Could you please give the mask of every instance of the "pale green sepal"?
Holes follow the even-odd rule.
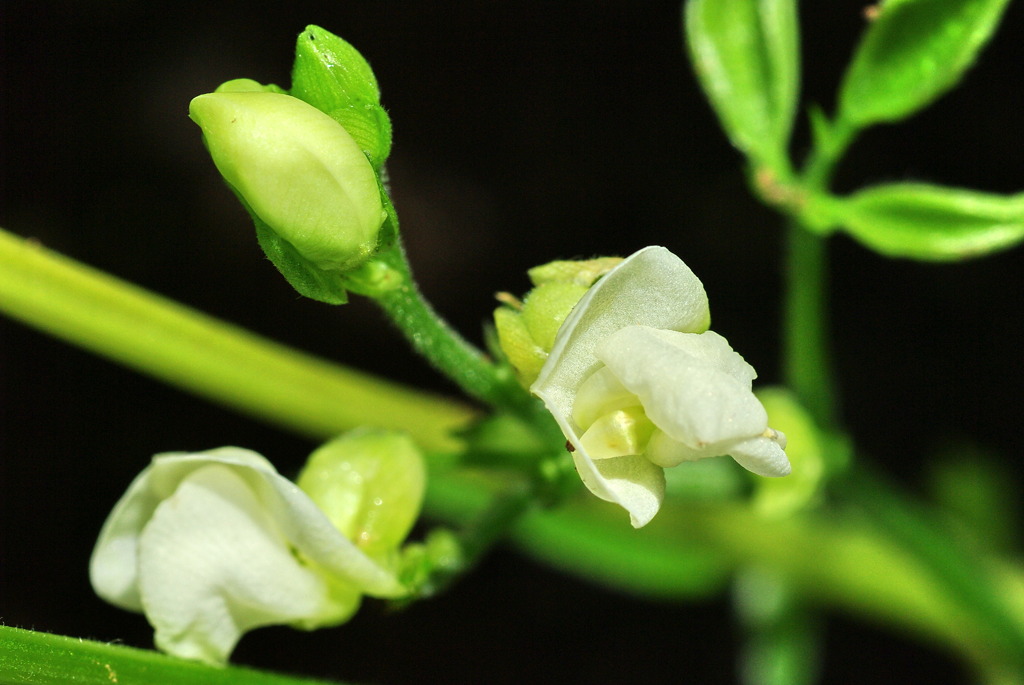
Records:
[[[685,30],[692,61],[700,81],[733,144],[748,156],[756,166],[768,167],[778,174],[788,169],[787,148],[797,105],[799,84],[799,56],[796,0],[689,0],[685,9]]]
[[[845,231],[870,248],[890,257],[905,257],[928,261],[942,261],[964,259],[983,255],[1009,248],[1024,240],[1024,194],[999,195],[924,184],[903,183],[871,187],[839,200],[831,205],[835,221],[842,224]]]
[[[587,291],[587,287],[574,282],[545,282],[532,289],[523,302],[521,317],[533,340],[545,353],[551,349],[558,331],[569,313]]]
[[[382,559],[393,553],[409,533],[419,514],[425,488],[426,474],[422,456],[413,441],[404,434],[368,430],[353,432],[332,440],[313,452],[297,479],[298,486],[305,491],[342,533],[364,552],[373,558]]]
[[[509,307],[501,306],[494,311],[495,330],[501,352],[515,370],[522,384],[528,385],[535,380],[549,354],[535,342],[526,325],[520,312]]]
[[[144,612],[156,631],[157,644],[174,655],[222,664],[239,638],[247,629],[270,624],[288,624],[307,629],[339,623],[353,614],[361,594],[394,598],[407,593],[390,569],[381,566],[347,539],[300,488],[278,474],[262,456],[242,448],[227,447],[200,453],[161,453],[132,483],[105,522],[90,561],[90,579],[97,594],[119,607]]]
[[[321,27],[310,25],[299,36],[296,43],[296,55],[292,73],[291,94],[321,110],[336,120],[349,132],[371,159],[375,168],[379,169],[389,155],[392,139],[390,119],[380,104],[380,93],[377,80],[368,62],[352,45]]]
[[[588,260],[557,260],[529,269],[528,274],[531,281],[536,287],[549,283],[573,283],[588,289],[599,278],[623,261],[621,257],[600,257]]]
[[[1009,0],[889,0],[880,4],[879,11],[868,27],[847,71],[839,95],[838,120],[860,128],[875,123],[897,121],[918,111],[957,84],[994,32]]]
[[[345,304],[349,300],[343,277],[337,272],[319,269],[305,258],[289,243],[272,230],[257,216],[250,211],[255,227],[258,243],[267,257],[295,290],[302,296],[329,304]]]

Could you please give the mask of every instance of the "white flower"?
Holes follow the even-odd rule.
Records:
[[[747,469],[762,476],[785,476],[791,469],[784,451],[785,436],[767,427],[767,414],[750,389],[756,373],[718,334],[707,330],[710,319],[708,301],[701,282],[681,260],[663,247],[647,247],[626,259],[590,288],[562,324],[550,354],[531,390],[544,401],[573,447],[573,459],[584,484],[598,497],[623,506],[630,514],[633,527],[642,527],[656,515],[664,495],[664,468],[700,458],[729,455]]]
[[[366,555],[334,526],[312,500],[294,484],[278,474],[265,458],[244,448],[226,447],[199,453],[171,453],[154,456],[151,464],[133,481],[104,524],[90,563],[90,578],[96,593],[106,600],[125,609],[144,612],[154,628],[157,647],[176,656],[223,664],[245,630],[272,624],[287,624],[306,629],[344,622],[357,608],[362,594],[384,597],[402,596],[406,591],[391,571]]]

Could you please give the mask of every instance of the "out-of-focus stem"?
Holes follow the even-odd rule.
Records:
[[[55,253],[26,240],[0,230],[0,310],[11,317],[163,381],[310,436],[325,437],[363,424],[408,432],[427,450],[452,451],[461,443],[452,435],[469,424],[476,412],[461,403],[392,383],[297,351],[208,316]]]

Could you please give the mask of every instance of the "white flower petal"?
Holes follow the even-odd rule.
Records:
[[[651,335],[656,337],[690,355],[704,364],[730,375],[747,388],[751,387],[753,381],[757,376],[755,369],[744,360],[742,356],[735,352],[724,337],[711,330],[705,331],[698,335],[670,330],[653,329],[648,327]],[[599,359],[602,354],[598,351]]]
[[[187,453],[170,453],[154,457],[152,464],[141,472],[131,483],[108,517],[101,531],[90,561],[90,578],[94,589],[101,598],[117,606],[134,611],[143,611],[138,591],[137,549],[142,529],[152,516],[159,503],[171,495],[183,478],[200,466],[213,461],[226,464],[232,464],[275,472],[271,464],[259,454],[242,448],[226,447],[206,452],[203,457],[189,458],[195,456]]]
[[[767,428],[767,414],[750,389],[750,380],[737,378],[735,374],[744,362],[726,356],[720,346],[727,345],[721,337],[709,331],[698,335],[655,330],[647,327],[631,326],[617,331],[599,346],[596,353],[626,388],[638,396],[648,416],[655,425],[674,439],[698,450],[713,444],[756,436]],[[723,360],[728,372],[714,365]]]
[[[576,468],[584,483],[592,493],[603,499],[620,505],[629,512],[633,527],[639,528],[647,524],[658,511],[664,498],[665,488],[664,471],[642,456],[628,456],[595,461],[584,455],[579,448],[573,454]]]
[[[90,563],[90,578],[97,595],[121,607],[144,612],[157,630],[158,645],[176,655],[213,661],[224,659],[242,630],[270,623],[289,623],[306,629],[340,622],[354,610],[360,593],[392,598],[407,592],[390,570],[377,564],[338,531],[303,491],[282,476],[260,454],[231,447],[200,453],[161,454],[135,479],[104,524]]]
[[[662,329],[693,332],[705,329],[710,317],[707,298],[701,282],[681,260],[665,248],[653,246],[642,249],[628,257],[591,287],[572,310],[559,330],[548,359],[531,389],[539,397],[558,406],[561,413],[567,416],[571,413],[572,399],[582,380],[595,370],[598,362],[593,353],[598,344],[618,329],[630,325],[644,325]]]
[[[299,621],[317,624],[337,623],[348,617],[358,607],[359,593],[351,590],[343,603],[331,597],[330,580],[315,568],[301,562],[278,524],[242,475],[221,464],[206,464],[179,484],[173,495],[159,504],[142,532],[139,547],[139,588],[146,616],[154,628],[156,645],[170,654],[215,663],[223,663],[243,633],[258,626]]]
[[[674,467],[684,462],[697,460],[718,455],[710,454],[708,449],[698,449],[673,439],[661,430],[655,430],[649,441],[644,456],[656,465],[666,468]]]
[[[785,435],[777,431],[771,431],[778,437],[757,437],[732,445],[727,452],[734,460],[746,469],[758,475],[769,477],[780,477],[788,475],[791,471],[791,465],[784,451],[785,443]]]
[[[593,353],[599,343],[621,327],[636,324],[681,331],[697,331],[705,329],[710,318],[707,297],[699,280],[681,260],[663,247],[647,247],[627,258],[590,288],[566,319],[559,330],[550,354],[531,390],[536,395],[541,398],[575,448],[574,459],[583,481],[594,494],[606,500],[620,503],[630,511],[633,522],[649,520],[648,509],[650,502],[660,502],[657,483],[663,484],[663,473],[651,464],[635,469],[640,489],[649,494],[642,506],[641,499],[624,493],[627,489],[622,483],[635,481],[616,478],[615,484],[605,477],[579,443],[579,427],[571,417],[578,387],[601,365]],[[612,468],[605,463],[601,469]]]
[[[606,414],[593,423],[580,438],[580,444],[592,459],[603,459],[643,454],[653,427],[638,405],[632,412],[619,410]]]
[[[576,425],[582,427],[591,425],[601,416],[613,411],[641,405],[638,397],[623,386],[608,368],[600,368],[582,382],[577,391],[572,409],[572,418]]]

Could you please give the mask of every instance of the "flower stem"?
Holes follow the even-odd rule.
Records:
[[[787,382],[820,426],[836,426],[836,403],[837,385],[829,351],[827,311],[827,246],[824,238],[805,229],[794,221],[787,228],[787,251],[785,263],[784,340],[784,372]]]
[[[834,428],[838,425],[837,404],[838,386],[829,351],[828,316],[828,271],[826,238],[801,220],[797,212],[787,228],[787,244],[784,279],[786,286],[783,327],[784,333],[783,367],[787,383],[796,393],[820,426]],[[857,130],[838,121],[828,126],[823,120],[812,151],[800,175],[799,185],[804,196],[820,193],[827,189],[836,165],[857,134]]]
[[[427,359],[434,367],[453,381],[468,395],[496,408],[508,410],[536,424],[541,418],[538,404],[515,380],[512,374],[500,369],[476,347],[468,342],[443,319],[436,312],[422,296],[411,275],[411,270],[401,245],[397,240],[395,245],[378,257],[399,274],[401,283],[398,287],[380,292],[374,298],[417,352]]]

